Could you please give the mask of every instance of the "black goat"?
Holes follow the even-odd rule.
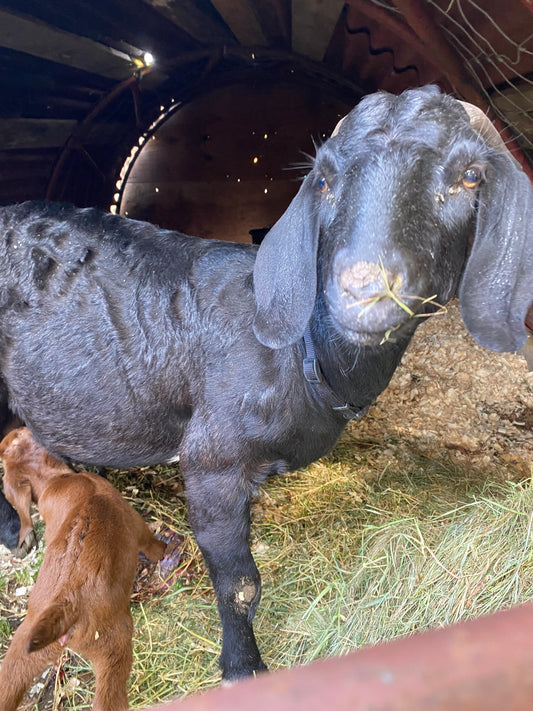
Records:
[[[12,550],[17,549],[19,541],[19,536],[21,525],[20,519],[16,511],[6,499],[2,491],[0,491],[0,544],[1,544]]]
[[[97,211],[43,203],[27,203],[0,209],[0,372],[9,393],[4,407],[20,416],[44,447],[59,457],[96,464],[128,467],[169,461],[179,457],[186,488],[190,522],[209,569],[218,600],[223,629],[222,672],[227,680],[264,669],[251,624],[260,598],[260,578],[248,545],[250,500],[265,477],[304,466],[329,452],[350,418],[362,414],[387,385],[423,313],[429,313],[459,290],[465,324],[482,344],[495,350],[517,350],[527,338],[523,320],[533,296],[532,190],[528,179],[501,148],[495,148],[473,127],[462,104],[431,86],[397,96],[381,93],[366,97],[346,118],[335,135],[318,149],[315,162],[293,201],[259,247],[201,240]],[[476,234],[468,261],[469,239]]]

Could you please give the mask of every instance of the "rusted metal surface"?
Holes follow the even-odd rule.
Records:
[[[159,711],[319,711],[327,709],[338,711],[532,711],[533,704],[533,604],[528,604],[505,612],[380,645],[345,656],[316,662],[308,666],[262,675],[227,688],[219,688],[200,696],[193,696],[158,707]]]

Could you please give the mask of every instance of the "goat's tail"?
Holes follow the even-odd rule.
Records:
[[[73,629],[78,617],[78,611],[72,601],[63,600],[56,602],[52,602],[41,614],[31,628],[27,650],[29,653],[42,649],[53,642],[59,641],[62,646],[66,645],[72,633]]]

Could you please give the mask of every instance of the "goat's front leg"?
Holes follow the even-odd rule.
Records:
[[[19,515],[21,524],[20,528],[18,548],[21,558],[36,545],[36,538],[31,517],[31,508],[32,494],[31,487],[27,482],[19,483],[17,479],[17,469],[12,465],[8,465],[4,463],[4,493],[7,500],[13,507]]]
[[[217,598],[223,633],[223,640],[220,664],[224,680],[231,681],[266,669],[259,652],[252,627],[252,621],[260,600],[261,590],[260,577],[249,547],[250,518],[250,496],[240,468],[238,471],[226,471],[220,474],[208,474],[197,472],[184,472],[190,523],[207,565]]]

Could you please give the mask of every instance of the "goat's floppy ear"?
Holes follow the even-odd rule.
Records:
[[[254,333],[261,343],[271,348],[280,348],[296,341],[302,336],[313,310],[317,286],[316,264],[319,226],[318,211],[313,199],[312,172],[304,181],[299,191],[285,212],[268,233],[258,251],[253,273],[255,298],[257,308],[253,324]]]
[[[493,176],[489,175],[480,192],[476,233],[471,253],[468,259],[459,289],[459,298],[463,319],[468,330],[481,345],[498,352],[515,351],[521,348],[526,340],[525,320],[528,309],[533,300],[533,189],[526,174],[517,168],[509,156],[502,154],[491,160]]]

